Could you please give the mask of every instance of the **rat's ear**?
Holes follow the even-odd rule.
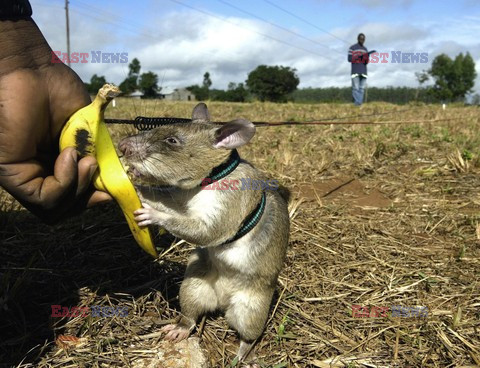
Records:
[[[251,140],[255,133],[256,129],[253,123],[247,120],[243,119],[237,119],[222,126],[215,131],[215,135],[214,148],[222,148],[233,149],[241,146],[247,144]]]
[[[193,110],[192,117],[192,122],[197,123],[205,123],[210,122],[210,117],[206,104],[202,102],[202,103],[197,104]]]

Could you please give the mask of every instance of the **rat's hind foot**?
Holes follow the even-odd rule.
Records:
[[[241,366],[243,368],[260,368],[260,365],[255,362],[256,358],[256,355],[252,345],[254,344],[245,342],[247,341],[241,340],[239,349],[236,357],[239,361],[243,363]]]
[[[175,324],[171,324],[164,326],[161,330],[161,332],[165,332],[167,333],[164,339],[169,341],[178,342],[182,341],[188,337],[195,326],[195,321],[186,317],[182,316],[179,323]]]
[[[166,340],[175,342],[179,342],[185,339],[190,335],[191,329],[189,329],[183,326],[176,324],[172,324],[170,325],[164,326],[161,330],[161,332],[165,332],[167,333],[165,337],[163,338]]]

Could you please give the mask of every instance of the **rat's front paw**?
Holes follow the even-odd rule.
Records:
[[[164,220],[165,214],[153,208],[149,205],[145,203],[142,203],[143,207],[133,212],[135,216],[134,218],[137,222],[139,226],[145,226],[149,225],[154,224],[161,226]]]

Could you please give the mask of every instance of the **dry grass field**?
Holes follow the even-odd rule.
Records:
[[[262,367],[480,367],[480,111],[479,107],[410,105],[406,106],[372,103],[359,109],[349,105],[323,104],[314,105],[254,103],[234,104],[212,102],[208,105],[213,120],[224,122],[241,116],[254,121],[310,121],[318,119],[337,119],[331,122],[370,121],[369,125],[311,125],[259,127],[251,144],[239,150],[241,155],[290,189],[291,235],[286,265],[281,274],[264,335],[256,345]],[[99,206],[53,227],[45,226],[2,192],[0,214],[0,315],[1,363],[18,367],[133,367],[137,359],[153,357],[161,337],[156,333],[166,321],[178,317],[178,290],[192,246],[167,236],[156,239],[161,255],[155,262],[135,244],[121,213],[114,204]],[[212,315],[194,335],[199,337],[213,368],[231,367],[239,341],[221,315]],[[115,108],[109,106],[106,117],[131,119],[138,115],[189,117],[195,103],[120,100]],[[112,305],[129,306],[129,317],[99,318],[91,317],[51,318],[51,304],[70,306]],[[393,306],[427,306],[429,315],[421,317],[397,317],[390,312]],[[75,349],[62,349],[54,343],[59,334],[81,337],[84,344]],[[110,126],[115,140],[133,131],[132,127]],[[362,318],[352,314],[352,305],[364,306],[371,314]],[[388,307],[386,316],[374,317],[375,307]]]

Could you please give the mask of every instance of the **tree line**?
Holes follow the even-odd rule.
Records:
[[[238,83],[230,82],[226,91],[218,89],[209,89],[212,84],[209,72],[205,72],[202,86],[194,85],[187,87],[195,96],[197,100],[207,100],[237,102],[243,102],[257,99],[261,101],[284,102],[288,101],[300,82],[295,69],[283,66],[272,66],[260,65],[248,74],[248,77],[245,83]]]
[[[382,88],[376,87],[368,87],[365,93],[366,102],[380,101],[398,104],[404,104],[413,101],[428,103],[439,102],[436,98],[430,94],[427,88],[399,87],[386,87]],[[309,88],[299,89],[292,93],[292,100],[301,103],[315,103],[319,102],[340,103],[349,103],[352,99],[352,91],[351,87],[329,87],[327,88]]]
[[[203,101],[208,100],[216,101],[243,102],[256,100],[263,101],[282,102],[291,101],[303,103],[330,102],[351,102],[351,87],[304,88],[298,90],[300,80],[296,73],[296,69],[284,66],[274,66],[260,65],[249,73],[245,83],[229,83],[227,90],[212,89],[212,80],[209,72],[204,72],[202,85],[192,85],[187,87],[195,96],[197,100]],[[384,88],[368,87],[366,94],[366,101],[381,101],[402,104],[414,101],[429,103],[463,101],[466,95],[472,92],[476,75],[474,60],[468,52],[464,56],[461,52],[454,60],[445,54],[438,55],[433,61],[430,69],[415,74],[419,84],[418,88],[406,87],[388,87]],[[129,65],[129,74],[119,86],[124,93],[128,94],[138,89],[142,91],[145,98],[154,98],[160,93],[161,89],[158,85],[158,76],[151,71],[140,74],[141,64],[135,57]],[[94,95],[105,82],[105,77],[94,75],[86,88]],[[473,98],[473,103],[480,104],[480,97],[477,93]],[[426,81],[433,81],[433,85],[425,86]]]

